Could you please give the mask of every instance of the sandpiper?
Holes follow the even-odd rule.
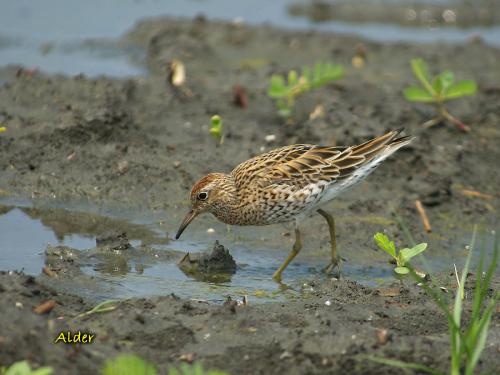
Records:
[[[333,199],[340,193],[365,178],[384,160],[399,149],[411,142],[412,138],[408,136],[398,137],[402,129],[397,129],[356,146],[321,146],[309,144],[299,144],[282,147],[254,157],[240,164],[230,174],[210,173],[194,184],[190,194],[191,208],[184,218],[176,235],[177,240],[195,217],[204,212],[209,212],[222,222],[233,225],[265,225],[293,221],[295,230],[295,242],[289,255],[273,275],[274,280],[280,281],[282,273],[299,252],[302,246],[299,225],[303,219],[317,211],[328,223],[331,241],[331,260],[325,269],[326,273],[336,269],[340,274],[339,259],[337,254],[334,218],[321,207]]]

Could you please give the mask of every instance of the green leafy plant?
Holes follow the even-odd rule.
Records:
[[[268,96],[276,100],[276,106],[279,115],[286,118],[291,117],[296,98],[300,95],[311,90],[325,85],[330,82],[341,78],[343,74],[343,69],[341,65],[329,63],[323,63],[317,62],[312,69],[307,66],[303,66],[300,77],[295,70],[289,71],[286,80],[284,75],[275,74],[271,76],[270,83],[268,89]]]
[[[102,370],[102,375],[157,375],[158,372],[153,364],[147,362],[139,356],[132,354],[123,354],[107,361],[106,362]],[[204,370],[201,364],[197,363],[190,365],[184,363],[179,367],[171,367],[168,372],[168,375],[230,375],[227,373],[222,371],[212,370]],[[9,373],[5,375],[24,375],[24,373],[15,373],[11,374]],[[36,373],[38,375],[48,375],[51,373]],[[35,373],[26,373],[29,374],[35,374]]]
[[[431,79],[425,62],[421,59],[412,59],[411,65],[414,75],[419,81],[422,87],[414,86],[407,87],[404,91],[405,98],[409,101],[414,102],[433,103],[437,108],[438,116],[426,122],[424,125],[431,126],[438,124],[447,119],[461,130],[467,132],[471,129],[457,118],[450,114],[444,106],[445,102],[451,100],[467,96],[471,96],[476,94],[477,88],[475,81],[471,80],[463,80],[455,82],[454,75],[451,71],[447,70],[434,77]]]
[[[7,368],[3,367],[0,368],[0,374],[3,375],[50,375],[54,371],[52,367],[41,367],[35,370],[32,370],[28,362],[29,361],[20,361],[13,364]]]
[[[464,291],[466,279],[468,274],[475,243],[477,229],[475,229],[472,238],[469,250],[455,294],[453,308],[450,312],[447,302],[443,300],[443,295],[436,286],[431,287],[409,266],[410,271],[412,275],[426,291],[434,301],[445,316],[448,322],[448,326],[451,360],[449,371],[449,375],[473,375],[486,342],[488,331],[492,316],[496,306],[500,300],[500,292],[496,289],[488,302],[488,294],[491,289],[492,281],[498,262],[499,255],[498,244],[498,237],[495,238],[492,259],[486,271],[484,271],[484,260],[485,248],[482,249],[477,269],[471,309],[471,317],[468,324],[462,324],[462,313],[464,309]],[[404,362],[392,359],[369,356],[370,360],[395,367],[416,369],[434,375],[445,375],[445,372],[430,368],[421,364]]]
[[[216,139],[219,144],[222,144],[223,140],[223,125],[221,117],[218,115],[213,115],[211,119],[210,134]]]
[[[147,362],[143,359],[136,355],[130,354],[123,354],[125,355],[120,355],[113,359],[106,361],[106,362],[102,371],[102,375],[156,375],[157,371],[155,367],[151,364]]]
[[[393,241],[390,241],[388,237],[384,234],[379,232],[374,235],[374,239],[379,248],[389,254],[396,262],[396,266],[394,272],[401,275],[407,274],[411,271],[407,266],[410,259],[421,253],[427,249],[427,243],[421,243],[411,248],[404,248],[397,251]]]
[[[204,370],[200,363],[196,363],[192,365],[183,364],[178,368],[173,368],[169,369],[168,375],[230,375],[227,373],[222,371],[214,370]]]

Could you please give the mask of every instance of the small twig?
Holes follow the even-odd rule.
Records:
[[[493,199],[493,196],[491,195],[482,193],[477,191],[465,189],[464,188],[461,192],[464,196],[471,197],[480,198],[485,200],[489,200]]]
[[[56,305],[56,301],[54,300],[49,300],[37,306],[33,309],[33,312],[40,315],[43,314],[49,313]]]
[[[421,218],[424,228],[426,232],[431,232],[432,230],[425,210],[420,200],[416,200],[415,203],[416,208]]]

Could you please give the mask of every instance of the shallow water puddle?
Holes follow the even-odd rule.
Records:
[[[186,252],[195,253],[211,251],[215,237],[200,236],[200,232],[195,230],[185,239],[171,241],[157,221],[152,220],[135,223],[126,220],[56,208],[44,208],[0,206],[0,270],[23,270],[28,274],[39,275],[46,262],[58,275],[48,281],[67,291],[99,300],[174,294],[181,297],[205,300],[211,302],[222,302],[228,295],[240,299],[246,294],[254,303],[298,297],[311,289],[307,285],[309,280],[322,275],[320,271],[325,262],[324,256],[312,256],[306,251],[290,264],[284,274],[286,286],[277,284],[270,278],[288,253],[288,246],[282,250],[263,248],[265,242],[249,238],[236,240],[238,233],[221,237],[237,264],[236,273],[216,282],[185,274],[177,265]],[[367,248],[366,261],[348,261],[343,264],[344,277],[372,286],[392,279],[392,266],[383,261],[375,260],[371,249]],[[130,243],[131,247],[119,249],[121,242],[107,248],[96,246],[96,239],[110,233],[126,233],[125,243]],[[450,250],[441,249],[442,256],[433,255],[430,266],[434,270],[441,270],[450,266]],[[454,258],[463,259],[466,253],[453,251]],[[70,248],[58,248],[59,244]]]
[[[186,252],[195,253],[211,250],[214,239],[170,241],[156,223],[133,224],[124,220],[55,208],[41,209],[28,207],[0,206],[1,241],[0,246],[0,270],[22,270],[28,274],[39,275],[46,261],[58,272],[58,277],[51,282],[62,283],[65,290],[79,294],[92,295],[96,300],[173,294],[183,297],[218,302],[223,301],[228,295],[241,299],[245,294],[256,303],[299,296],[306,280],[318,275],[324,262],[323,258],[314,259],[300,258],[290,264],[284,275],[287,285],[278,286],[271,278],[272,273],[278,268],[289,250],[278,251],[224,243],[237,263],[237,270],[235,274],[220,282],[210,282],[193,278],[179,269],[177,263]],[[349,264],[344,267],[344,271],[352,279],[373,284],[375,279],[391,277],[390,269]],[[98,235],[113,231],[127,234],[132,249],[104,251],[95,246]],[[56,249],[56,257],[47,257],[45,252],[49,245],[53,247],[62,245],[72,248],[61,252]],[[71,262],[63,262],[70,255]]]
[[[93,238],[75,234],[63,235],[59,235],[51,228],[44,225],[40,219],[32,218],[26,213],[19,208],[2,208],[0,205],[0,270],[22,270],[28,274],[39,274],[44,262],[43,250],[48,243],[55,245],[61,244],[80,249],[90,248],[96,244]]]

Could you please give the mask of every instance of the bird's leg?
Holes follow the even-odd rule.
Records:
[[[299,252],[301,250],[302,246],[301,240],[301,236],[299,228],[296,225],[295,232],[295,242],[293,246],[292,250],[284,262],[272,276],[275,281],[280,282],[281,280],[281,275],[282,273]]]
[[[321,209],[316,210],[320,215],[324,217],[328,224],[329,228],[330,235],[331,241],[331,262],[322,270],[327,273],[331,273],[335,268],[334,276],[338,278],[340,277],[340,262],[339,258],[337,254],[336,237],[335,232],[335,222],[333,216],[327,212]]]

